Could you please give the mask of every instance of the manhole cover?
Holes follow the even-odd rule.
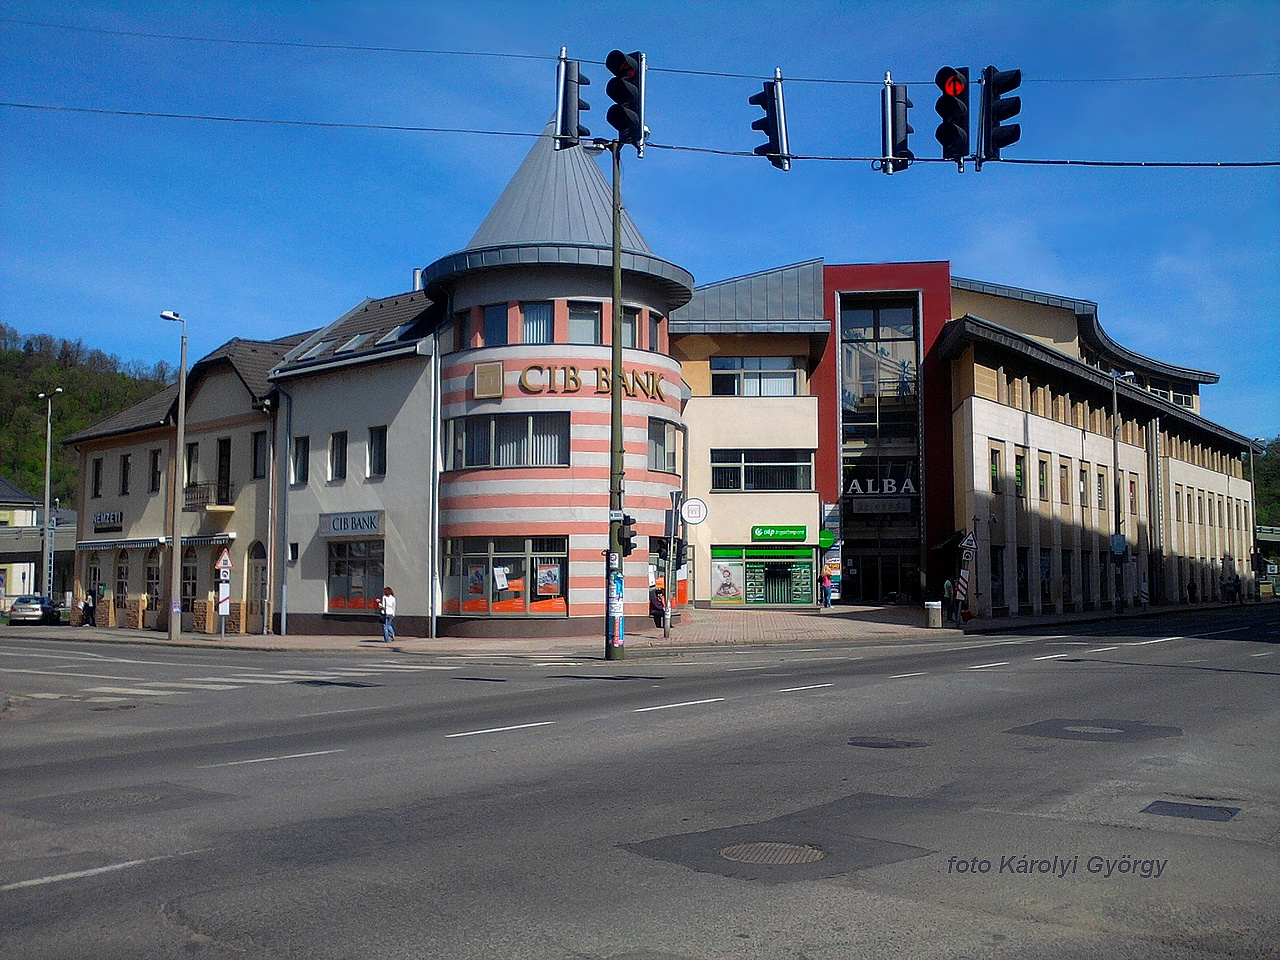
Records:
[[[133,807],[153,804],[164,798],[157,794],[134,792],[122,792],[118,793],[71,797],[64,800],[58,805],[65,811],[76,812]]]
[[[732,862],[757,865],[784,866],[812,863],[822,859],[825,854],[818,846],[772,842],[749,842],[725,847],[718,852],[721,857]]]
[[[879,737],[862,737],[849,740],[849,745],[874,749],[901,749],[918,748],[928,746],[926,742]]]

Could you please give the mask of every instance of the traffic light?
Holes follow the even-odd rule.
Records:
[[[684,566],[686,561],[686,541],[682,539],[676,539],[674,542],[674,567],[678,569]]]
[[[767,139],[766,143],[754,148],[754,154],[767,157],[772,165],[785,172],[790,169],[790,160],[780,68],[776,68],[774,81],[764,83],[761,92],[749,98],[749,103],[762,108],[766,115],[752,122],[752,129],[763,132]]]
[[[579,145],[581,139],[590,136],[590,131],[580,124],[579,113],[590,109],[589,104],[580,99],[580,87],[591,83],[588,78],[581,74],[579,61],[565,59],[563,50],[557,69],[557,106],[553,149],[560,150]]]
[[[636,534],[633,528],[635,521],[633,517],[624,514],[619,531],[619,543],[621,555],[624,557],[631,555],[635,548],[635,542]]]
[[[935,110],[942,121],[936,130],[935,137],[941,145],[943,159],[961,161],[970,154],[970,109],[969,68],[942,67],[937,74],[934,81],[943,94],[936,100]]]
[[[983,69],[982,108],[982,156],[984,160],[999,160],[1001,149],[1020,140],[1020,124],[1002,126],[1003,122],[1019,114],[1021,107],[1021,98],[1003,96],[1021,85],[1021,70],[999,71],[993,65]]]
[[[900,84],[893,84],[887,80],[882,95],[882,169],[887,174],[903,170],[915,159],[908,145],[908,135],[914,131],[908,121],[908,110],[914,105],[907,95],[907,86]]]
[[[653,537],[649,537],[649,551],[651,558],[656,557],[659,562],[665,564],[669,555],[669,546],[670,542],[667,538]]]
[[[605,63],[607,68],[613,75],[606,88],[607,95],[615,102],[607,111],[607,120],[617,131],[620,142],[633,144],[637,149],[638,155],[642,156],[645,131],[645,56],[642,52],[624,53],[618,49],[608,53]]]

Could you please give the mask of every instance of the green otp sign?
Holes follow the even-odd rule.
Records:
[[[751,537],[753,542],[770,541],[804,541],[807,537],[807,525],[753,525],[751,529]]]

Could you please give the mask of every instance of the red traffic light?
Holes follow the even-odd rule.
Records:
[[[967,87],[967,83],[965,79],[957,74],[953,74],[945,78],[943,86],[943,92],[950,96],[962,96]]]

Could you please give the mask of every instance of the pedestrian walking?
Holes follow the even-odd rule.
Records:
[[[83,602],[82,613],[83,617],[82,621],[82,625],[96,628],[96,600],[94,591],[90,590],[86,595]]]
[[[832,607],[831,592],[832,594],[832,582],[828,572],[824,570],[820,581],[821,585],[822,603],[823,608],[827,609]]]
[[[942,598],[944,622],[951,623],[954,618],[954,611],[953,607],[954,597],[954,585],[951,579],[947,579],[943,584]]]
[[[379,607],[381,614],[383,633],[383,642],[388,643],[395,639],[394,620],[396,609],[396,599],[392,588],[388,586],[383,589],[383,595],[379,600]]]

